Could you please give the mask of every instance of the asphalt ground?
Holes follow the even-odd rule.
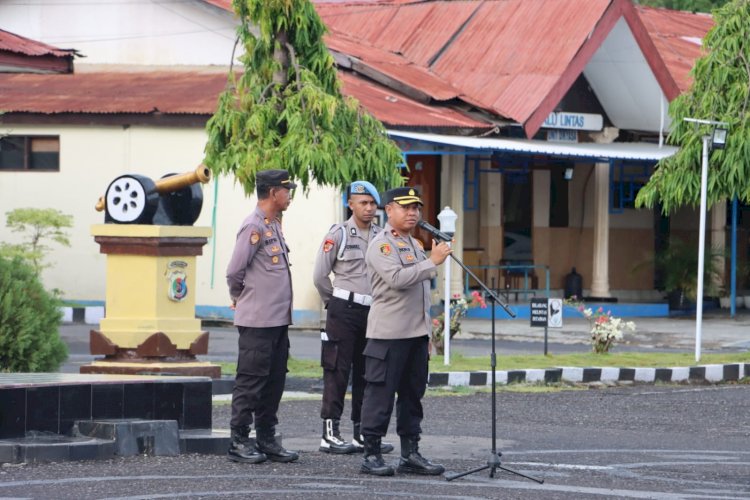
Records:
[[[184,455],[173,457],[140,456],[93,462],[72,462],[0,466],[0,498],[66,499],[255,498],[321,499],[342,498],[526,499],[661,498],[737,499],[750,497],[750,385],[691,386],[635,385],[539,393],[498,391],[496,404],[497,441],[503,467],[545,480],[541,485],[498,468],[492,478],[487,469],[449,482],[442,478],[398,474],[386,479],[359,474],[360,456],[331,456],[318,452],[320,426],[318,399],[282,401],[279,429],[286,447],[301,451],[298,463],[246,465],[232,463],[222,456]],[[492,446],[492,394],[438,396],[431,389],[424,401],[425,417],[420,451],[427,457],[444,464],[450,472],[464,472],[487,464]],[[227,428],[230,410],[228,405],[214,405],[213,427]],[[385,458],[394,463],[399,448],[392,425],[387,438],[396,443],[396,451]],[[343,421],[343,434],[350,437],[351,423]]]

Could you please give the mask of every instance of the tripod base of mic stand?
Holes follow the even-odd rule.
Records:
[[[497,452],[498,453],[492,453],[489,458],[486,465],[460,473],[449,474],[445,474],[446,481],[451,481],[458,478],[488,469],[490,469],[489,477],[494,479],[496,470],[499,469],[525,478],[536,482],[539,484],[543,484],[544,480],[533,477],[514,470],[503,466],[500,459],[501,453]]]

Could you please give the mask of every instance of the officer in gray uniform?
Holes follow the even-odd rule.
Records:
[[[291,201],[291,190],[296,187],[286,170],[267,170],[256,173],[256,185],[258,201],[255,211],[246,218],[238,232],[233,254],[227,269],[227,281],[235,315],[234,322],[239,332],[239,352],[236,377],[232,397],[231,442],[227,457],[236,462],[259,463],[268,459],[278,462],[290,462],[298,459],[298,454],[284,449],[275,440],[275,427],[278,422],[277,413],[285,383],[289,350],[288,327],[292,322],[292,288],[288,247],[285,242],[279,218]],[[248,437],[254,416],[255,420],[256,440]]]
[[[364,357],[362,353],[366,342],[367,319],[372,299],[365,261],[365,253],[369,243],[382,228],[372,223],[380,202],[380,197],[376,187],[366,181],[354,181],[346,190],[352,216],[343,223],[332,226],[323,241],[316,258],[313,281],[327,309],[325,330],[321,332],[321,365],[324,370],[323,379],[324,385],[321,410],[323,422],[323,432],[319,450],[328,453],[344,454],[363,451],[360,429],[362,397],[364,390]],[[353,439],[351,444],[342,439],[340,432],[340,423],[350,372],[352,373],[352,402],[351,417],[353,424]],[[383,443],[387,447],[381,452],[391,452],[394,446]],[[330,278],[331,271],[334,275],[333,284]]]
[[[362,433],[364,437],[364,458],[360,471],[364,473],[385,476],[394,474],[393,467],[384,463],[380,450],[381,439],[386,433],[394,405],[394,397],[397,393],[397,430],[401,443],[401,455],[398,467],[398,472],[431,475],[438,475],[444,472],[444,466],[433,464],[418,452],[423,414],[421,400],[425,393],[428,380],[428,342],[431,331],[430,308],[430,279],[436,276],[436,267],[444,262],[452,250],[446,243],[433,242],[431,257],[427,258],[420,242],[410,235],[419,220],[422,201],[416,188],[404,187],[387,191],[383,199],[388,220],[384,229],[371,242],[365,255],[372,289],[373,301],[368,319],[365,374],[366,384],[362,412]]]

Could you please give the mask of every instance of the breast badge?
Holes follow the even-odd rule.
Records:
[[[280,251],[280,247],[279,247],[275,245],[271,247],[271,251],[274,252],[278,252]]]
[[[406,260],[410,262],[414,260],[414,255],[410,254],[408,254],[405,256]]]
[[[391,254],[391,248],[390,244],[386,243],[382,243],[379,248],[381,253],[385,256],[387,256]]]
[[[272,263],[277,264],[279,261],[279,257],[277,256],[273,256],[272,259]]]
[[[330,239],[326,239],[323,246],[323,250],[326,254],[327,253],[332,249],[334,245],[334,241]]]
[[[250,237],[250,244],[252,245],[256,245],[260,239],[260,235],[258,231],[252,231]]]
[[[266,230],[265,236],[269,238],[273,236],[273,232],[269,230],[267,232]]]

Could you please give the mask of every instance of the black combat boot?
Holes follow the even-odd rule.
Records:
[[[296,452],[287,450],[280,445],[278,443],[275,438],[275,430],[272,426],[271,428],[256,428],[256,448],[267,456],[268,459],[274,462],[291,462],[296,461],[299,457]]]
[[[320,446],[319,451],[327,453],[338,454],[347,454],[356,452],[357,450],[354,445],[343,440],[341,436],[339,427],[340,421],[337,419],[324,419],[323,424],[323,433]]]
[[[437,464],[433,464],[419,453],[418,447],[418,443],[420,439],[419,435],[411,435],[407,436],[401,436],[401,456],[399,460],[399,464],[397,469],[399,473],[407,473],[423,475],[441,475],[445,470],[444,466]]]
[[[265,454],[257,450],[255,446],[255,441],[249,437],[249,426],[231,427],[231,443],[227,454],[229,459],[236,462],[256,464],[266,461],[267,457]]]
[[[352,443],[355,448],[355,452],[364,452],[364,438],[361,433],[361,422],[353,422],[353,438]],[[386,454],[391,452],[394,450],[394,446],[390,443],[381,441],[380,454]]]
[[[364,436],[364,459],[359,472],[379,476],[392,476],[395,472],[393,467],[385,463],[380,452],[381,444],[381,438],[378,436]]]

